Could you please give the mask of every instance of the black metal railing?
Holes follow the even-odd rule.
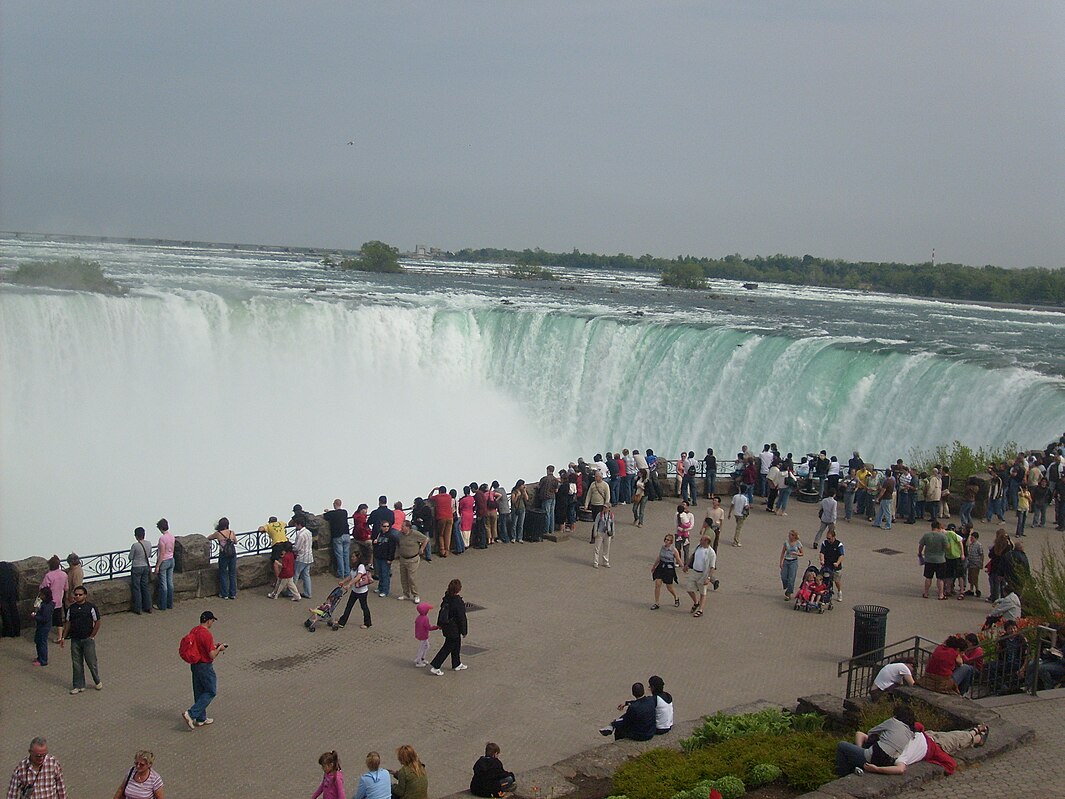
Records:
[[[131,576],[130,550],[122,550],[85,556],[81,558],[85,582],[91,582]],[[237,558],[270,552],[272,544],[268,533],[256,530],[252,531],[236,533]],[[217,562],[219,551],[218,541],[210,540],[210,561]],[[157,546],[151,545],[150,550],[150,563],[154,566],[157,553]],[[290,540],[294,540],[294,532],[286,531]]]
[[[974,700],[989,696],[1025,692],[1036,695],[1038,688],[1038,678],[1029,685],[1026,679],[1027,669],[1034,668],[1037,674],[1041,656],[1048,648],[1058,646],[1056,631],[1050,627],[1041,625],[1026,628],[1016,633],[1025,643],[1016,656],[1000,658],[998,649],[1004,636],[993,638],[984,644],[983,666],[975,673],[969,693]],[[939,643],[917,636],[885,646],[883,649],[839,661],[837,676],[847,678],[846,697],[867,696],[879,671],[883,666],[907,657],[915,661],[914,677],[923,673],[928,659]]]
[[[867,696],[878,673],[883,666],[898,661],[903,658],[912,658],[915,663],[915,674],[922,672],[926,663],[938,643],[918,636],[914,636],[885,646],[886,647],[839,661],[837,676],[842,677],[846,676],[847,682],[845,697],[849,699],[858,696]]]

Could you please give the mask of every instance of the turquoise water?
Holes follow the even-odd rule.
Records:
[[[727,282],[697,294],[665,290],[644,274],[581,274],[550,282],[514,282],[490,266],[413,264],[411,273],[385,278],[327,271],[312,261],[281,253],[242,254],[208,249],[0,240],[3,262],[76,255],[100,261],[132,294],[116,298],[68,292],[0,288],[0,415],[1,557],[104,548],[126,545],[132,528],[166,515],[180,532],[203,531],[224,514],[240,529],[252,529],[295,503],[324,508],[338,495],[351,507],[383,492],[407,500],[437,484],[538,477],[545,464],[607,449],[649,446],[666,455],[713,446],[721,456],[771,440],[797,453],[824,448],[845,456],[855,447],[878,463],[957,438],[976,446],[1011,440],[1039,447],[1065,429],[1065,348],[1061,315],[1039,311],[1005,310],[815,289],[765,285],[752,293]],[[44,506],[79,520],[71,529],[41,532],[37,521]]]

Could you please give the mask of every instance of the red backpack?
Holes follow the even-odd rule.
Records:
[[[191,630],[187,635],[182,638],[179,644],[179,655],[186,663],[194,664],[199,662],[199,656],[198,649],[195,637]]]

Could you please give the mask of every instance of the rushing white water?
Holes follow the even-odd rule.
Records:
[[[1038,447],[1065,428],[1065,391],[1060,378],[1062,347],[1027,347],[1025,341],[1057,326],[1061,316],[1010,311],[1007,321],[984,309],[878,298],[859,308],[854,296],[815,291],[803,302],[770,286],[755,306],[737,304],[683,311],[648,281],[613,275],[581,284],[582,295],[522,284],[431,274],[404,276],[395,282],[324,272],[315,264],[212,252],[109,246],[99,257],[134,291],[127,297],[7,288],[0,291],[0,557],[107,550],[128,544],[132,528],[166,516],[178,532],[206,531],[223,514],[239,529],[254,529],[270,515],[284,516],[295,501],[318,511],[339,495],[350,509],[383,493],[406,501],[436,485],[538,477],[545,465],[608,449],[650,447],[667,456],[711,446],[725,459],[741,445],[775,441],[798,454],[822,448],[846,456],[853,447],[880,463],[955,438],[976,446],[1013,440]],[[916,331],[924,341],[904,340],[901,331]],[[514,304],[498,304],[503,290]]]

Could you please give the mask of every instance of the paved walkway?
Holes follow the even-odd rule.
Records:
[[[464,598],[485,608],[471,612],[466,671],[435,677],[414,667],[413,605],[371,596],[373,629],[305,632],[306,605],[266,599],[264,589],[242,591],[236,603],[212,599],[180,605],[168,614],[106,616],[98,641],[104,690],[69,697],[69,654],[52,646],[52,666],[31,669],[32,640],[0,641],[2,674],[0,765],[5,780],[33,735],[44,734],[63,765],[75,797],[111,795],[124,776],[137,748],[152,749],[172,797],[309,795],[320,779],[317,755],[334,747],[340,754],[352,793],[367,750],[379,750],[390,768],[398,745],[411,742],[427,764],[433,796],[468,786],[470,768],[488,739],[501,744],[505,765],[516,772],[547,764],[603,742],[595,729],[610,718],[632,682],[659,673],[674,696],[679,719],[762,698],[789,704],[802,694],[843,691],[835,663],[852,649],[852,604],[873,602],[889,606],[888,642],[918,633],[932,639],[979,627],[988,607],[983,602],[922,600],[915,551],[921,527],[902,525],[889,532],[841,522],[839,535],[848,548],[846,602],[824,615],[793,613],[779,589],[777,558],[788,527],[795,526],[809,542],[817,524],[815,507],[792,503],[791,518],[781,519],[754,508],[740,550],[724,544],[732,535],[729,521],[719,557],[721,589],[710,596],[707,616],[693,620],[684,605],[651,611],[650,567],[664,533],[672,530],[674,504],[652,502],[644,529],[630,527],[628,508],[620,508],[610,569],[592,570],[587,539],[499,546],[421,565],[422,597],[435,603],[452,577],[464,581]],[[191,702],[190,671],[177,655],[177,644],[205,608],[221,617],[213,631],[231,647],[218,663],[220,694],[211,707],[214,726],[189,732],[179,715]],[[1039,530],[1029,538],[1033,555],[1053,531]],[[318,577],[314,596],[323,597],[330,583]]]

